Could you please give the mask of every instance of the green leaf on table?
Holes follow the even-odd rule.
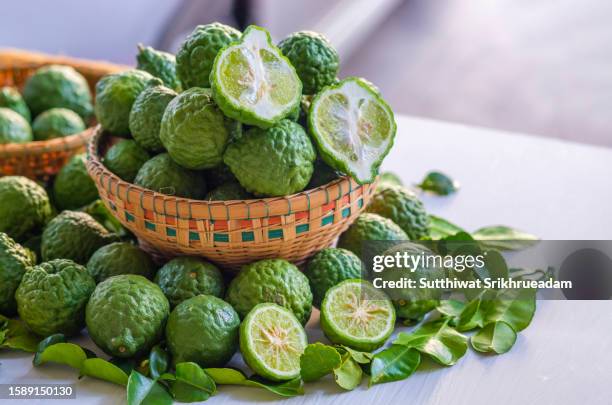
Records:
[[[486,325],[470,338],[473,349],[480,352],[502,354],[508,352],[513,346],[517,338],[517,334],[513,328],[505,322],[501,321],[497,321]]]
[[[341,364],[333,370],[335,382],[341,387],[346,390],[352,390],[361,384],[363,375],[363,371],[360,366],[348,352],[342,358]]]
[[[273,383],[255,375],[248,379],[244,385],[255,387],[263,388],[277,395],[287,397],[302,395],[304,394],[303,383],[301,377],[297,377],[291,380],[279,383]]]
[[[414,373],[420,363],[421,357],[420,353],[415,348],[403,345],[393,344],[390,347],[375,354],[372,360],[370,371],[371,372],[370,385],[402,380],[407,378]]]
[[[536,305],[536,289],[505,289],[497,292],[494,299],[484,302],[483,314],[484,324],[487,324],[499,321],[507,322],[516,332],[519,332],[527,327],[531,322],[535,313]]]
[[[121,368],[110,362],[100,358],[89,358],[84,360],[80,368],[80,376],[86,376],[106,381],[120,385],[127,385],[129,376]]]
[[[157,378],[168,370],[170,361],[167,351],[163,349],[160,345],[157,345],[152,348],[148,358],[149,371],[150,377]]]
[[[338,349],[343,351],[349,353],[352,358],[358,363],[363,365],[371,363],[373,357],[373,353],[359,351],[343,345],[337,345]]]
[[[396,344],[414,348],[422,353],[430,356],[435,361],[443,365],[449,366],[455,364],[465,353],[467,349],[467,337],[448,325],[448,320],[442,320],[425,323],[411,333],[401,332],[393,343]]]
[[[439,304],[435,309],[444,317],[450,319],[450,324],[453,325],[464,309],[466,305],[464,302],[458,300],[451,299],[447,300],[441,300]]]
[[[249,379],[240,371],[232,368],[205,368],[204,370],[214,381],[218,385],[247,385],[243,383]]]
[[[71,343],[56,343],[46,347],[40,354],[38,358],[38,366],[50,362],[66,365],[78,370],[80,370],[82,364],[87,358],[86,352],[78,345]]]
[[[159,379],[168,379],[172,395],[178,402],[198,402],[207,400],[212,395],[216,392],[216,385],[214,380],[198,365],[192,362],[183,362],[177,364],[175,374],[169,378],[167,374],[163,374]]]
[[[521,250],[532,246],[538,243],[539,239],[534,235],[506,226],[498,225],[481,228],[472,233],[473,237],[481,243],[484,247],[501,250]]]
[[[541,269],[523,268],[509,268],[509,275],[511,279],[518,280],[544,281],[555,278],[555,267],[550,266],[545,270]]]
[[[127,405],[172,405],[173,401],[171,396],[162,385],[155,380],[146,377],[136,371],[132,371],[128,379],[127,388]]]
[[[466,232],[465,230],[443,218],[433,215],[429,215],[430,224],[429,227],[429,236],[435,240],[439,239],[462,232]]]
[[[458,182],[452,179],[447,175],[443,173],[436,171],[429,172],[418,186],[420,188],[425,191],[428,191],[438,195],[444,196],[449,195],[455,192],[459,189],[460,185]]]
[[[34,357],[33,362],[34,366],[38,366],[50,362],[66,365],[79,371],[79,378],[86,376],[121,385],[126,385],[128,382],[128,375],[123,369],[109,361],[99,358],[90,350],[72,343],[65,342],[65,337],[61,334],[56,334],[48,337],[40,342],[38,350]]]
[[[238,385],[265,389],[280,396],[289,397],[295,396],[303,394],[303,385],[300,377],[281,383],[272,383],[259,378],[255,379],[249,379],[241,371],[231,368],[206,368],[205,370],[208,375],[214,380],[217,385]]]
[[[29,330],[23,321],[16,319],[11,319],[3,317],[2,321],[3,325],[2,329],[3,338],[0,344],[0,348],[26,351],[27,352],[36,352],[38,345],[42,338]]]
[[[315,381],[332,372],[335,368],[339,366],[342,360],[340,355],[334,347],[318,342],[307,345],[307,346],[300,358],[300,363],[301,375],[304,382],[308,382]]]
[[[482,294],[480,296],[474,299],[467,303],[463,310],[455,320],[455,327],[459,332],[463,332],[471,330],[482,327],[484,323],[483,314],[481,310],[481,306],[482,302],[481,298]]]
[[[117,219],[112,215],[108,209],[99,198],[88,205],[82,208],[81,210],[92,216],[95,220],[105,227],[109,231],[121,235],[125,234],[125,229]]]
[[[379,183],[378,181],[379,186],[390,185],[394,185],[400,186],[404,185],[400,177],[396,174],[392,172],[388,171],[380,174],[379,179]]]
[[[40,357],[46,348],[57,343],[65,343],[67,338],[62,334],[53,334],[44,339],[40,341],[37,347],[37,350],[33,359],[33,365],[38,367],[41,363],[41,359]]]

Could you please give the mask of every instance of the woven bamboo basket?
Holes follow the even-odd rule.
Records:
[[[37,180],[45,181],[57,173],[70,157],[85,150],[86,145],[93,134],[93,121],[92,126],[80,133],[65,137],[19,144],[0,144],[0,175],[21,175]],[[52,64],[59,64],[72,66],[86,78],[93,93],[95,85],[99,78],[108,73],[124,69],[124,67],[103,62],[88,61],[62,57],[55,57],[41,54],[9,50],[0,52],[0,86],[15,86],[21,90],[27,79],[41,66]]]
[[[113,140],[98,127],[88,147],[87,170],[95,182],[103,202],[122,224],[137,236],[142,247],[158,258],[168,258],[180,255],[192,255],[205,257],[227,270],[237,270],[241,265],[257,260],[268,258],[284,258],[299,265],[316,252],[331,245],[336,239],[366,207],[375,188],[375,184],[359,185],[349,177],[343,177],[321,187],[282,197],[232,201],[207,201],[193,200],[165,195],[125,182],[105,168],[100,159]]]

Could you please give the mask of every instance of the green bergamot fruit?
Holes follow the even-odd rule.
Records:
[[[164,330],[169,313],[169,303],[160,288],[154,283],[139,275],[119,275],[109,278],[97,285],[87,305],[86,312],[86,323],[90,337],[104,352],[112,356],[127,358],[133,357],[148,353],[151,348],[163,338]]]
[[[140,146],[135,140],[127,139],[123,139],[109,148],[104,156],[103,161],[104,165],[112,172],[124,180],[130,183],[133,181],[140,169],[151,157],[147,151]]]
[[[166,328],[166,340],[175,364],[183,362],[193,362],[198,364],[202,367],[223,367],[231,358],[238,349],[240,318],[230,304],[217,297],[209,295],[198,295],[182,302],[176,306],[169,316]]]
[[[138,95],[146,88],[162,84],[161,80],[142,70],[133,69],[104,76],[96,83],[96,98],[95,111],[97,119],[104,129],[115,135],[129,137],[129,117],[132,106]]]
[[[263,128],[268,128],[291,114],[300,103],[301,99],[302,84],[289,60],[272,43],[270,34],[263,28],[255,26],[249,26],[239,41],[231,44],[217,54],[210,76],[210,83],[215,101],[227,116],[248,125],[253,125]]]
[[[175,91],[163,86],[152,86],[142,91],[136,99],[132,107],[129,118],[129,128],[133,137],[139,145],[151,152],[161,152],[164,148],[160,138],[160,130],[163,115],[167,106],[177,95]]]
[[[114,242],[99,248],[91,257],[87,263],[87,269],[94,279],[97,284],[110,277],[123,274],[134,274],[143,276],[151,280],[155,274],[156,267],[151,257],[137,246],[131,243],[125,242]]]
[[[229,167],[240,183],[248,191],[259,195],[274,196],[283,196],[292,194],[303,190],[310,181],[314,168],[313,164],[316,157],[316,152],[308,136],[302,127],[298,124],[289,120],[284,120],[269,129],[250,128],[242,137],[228,145],[224,157],[224,161]]]
[[[169,53],[157,50],[151,47],[146,47],[141,44],[138,45],[137,64],[137,69],[145,71],[162,80],[165,85],[174,90],[179,91],[181,86],[176,74],[176,60],[175,56]]]
[[[160,268],[155,278],[155,282],[159,285],[173,307],[185,300],[200,294],[210,295],[218,297],[223,297],[225,290],[224,281],[221,273],[216,266],[198,257],[178,257],[171,260]]]
[[[243,319],[255,305],[262,303],[274,303],[285,307],[292,311],[301,323],[305,324],[310,317],[313,298],[308,279],[296,266],[283,259],[266,259],[246,265],[232,281],[228,288],[226,299],[236,310]]]
[[[96,250],[105,245],[113,242],[117,239],[116,235],[110,233],[100,224],[89,215],[83,212],[68,211],[64,211],[49,222],[42,235],[41,251],[43,260],[46,261],[54,259],[70,259],[80,264],[85,265]]]
[[[72,157],[64,167],[59,171],[53,185],[53,194],[55,203],[59,209],[77,209],[89,204],[98,198],[98,191],[94,182],[87,172],[86,165],[86,154],[79,154]]]
[[[32,331],[42,336],[47,336],[60,333],[68,336],[76,334],[84,327],[85,307],[95,287],[95,282],[84,267],[70,260],[58,259],[43,263],[30,269],[24,274],[15,296],[20,317]]]
[[[33,139],[32,131],[30,125],[25,118],[13,110],[8,108],[0,107],[0,144],[17,143],[26,143],[32,141]]]
[[[15,292],[26,270],[35,264],[31,256],[26,249],[17,243],[5,233],[0,232],[0,314],[7,316],[11,316],[15,314],[16,310]]]
[[[362,213],[345,232],[340,235],[337,246],[351,251],[363,260],[363,246],[364,242],[373,241],[404,241],[408,240],[408,236],[399,226],[389,219],[370,213]]]
[[[320,33],[309,31],[300,31],[290,35],[277,45],[295,68],[300,79],[303,85],[303,93],[310,95],[318,93],[324,87],[333,83],[338,73],[339,67],[339,55],[328,39]]]
[[[184,89],[188,89],[192,87],[210,87],[209,76],[216,56],[219,51],[230,43],[239,39],[241,35],[240,31],[226,25],[219,23],[212,23],[197,26],[191,34],[182,43],[176,56],[176,65],[177,75]]]
[[[86,126],[81,117],[73,111],[63,108],[54,108],[44,112],[37,116],[32,125],[35,140],[44,140],[76,134],[85,130]]]
[[[0,232],[6,233],[12,238],[18,241],[40,230],[50,218],[52,214],[52,209],[49,198],[44,188],[28,178],[19,176],[6,176],[0,178]]]
[[[16,112],[29,122],[31,121],[31,114],[29,109],[25,101],[22,96],[16,88],[9,86],[0,87],[0,107],[8,108]]]
[[[390,219],[402,228],[411,240],[417,240],[428,235],[429,229],[429,218],[425,210],[424,206],[415,193],[404,187],[398,186],[388,185],[379,189],[372,197],[366,210]]]
[[[362,277],[362,262],[354,253],[348,250],[340,248],[324,248],[312,257],[308,263],[304,273],[309,280],[311,289],[313,294],[313,304],[318,308],[321,304],[326,292],[332,287],[341,282],[348,279],[357,279]]]
[[[93,111],[92,102],[92,97],[90,89],[86,79],[72,67],[59,65],[49,65],[40,68],[28,79],[23,90],[23,96],[34,117],[47,110],[54,108],[66,108],[75,112],[80,115],[83,120],[87,121],[91,116]]]
[[[204,199],[211,201],[245,200],[253,198],[253,195],[248,192],[237,182],[232,182],[223,184],[209,192]]]
[[[426,288],[394,288],[388,290],[388,294],[393,301],[398,318],[416,321],[421,320],[425,314],[437,307],[442,293],[442,289]],[[445,277],[445,270],[434,265],[434,261],[426,260],[418,262],[421,264],[410,268],[390,266],[386,266],[384,272],[379,273],[384,281],[394,281],[413,280],[418,284],[421,280],[434,281]],[[384,252],[384,256],[393,256],[400,255],[403,257],[426,257],[434,254],[427,248],[412,242],[406,242],[397,244]]]
[[[167,153],[162,153],[152,158],[145,163],[138,172],[134,180],[134,184],[163,194],[194,199],[203,199],[207,190],[203,172],[186,169],[175,163]]]
[[[197,170],[214,168],[222,163],[223,155],[229,139],[229,130],[227,120],[212,98],[210,90],[195,87],[183,92],[171,101],[166,108],[162,120],[160,134],[160,140],[174,161],[185,168]]]

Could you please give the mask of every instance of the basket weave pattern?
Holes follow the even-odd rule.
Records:
[[[0,175],[22,175],[32,179],[45,181],[57,173],[70,157],[85,150],[85,146],[93,134],[93,128],[89,128],[78,134],[42,141],[35,141],[27,143],[0,144]],[[14,86],[21,90],[27,79],[41,66],[51,64],[62,64],[72,66],[84,76],[93,92],[95,85],[99,78],[110,72],[118,70],[122,67],[104,63],[83,61],[66,58],[50,57],[46,58],[38,54],[34,54],[30,57],[27,53],[0,52],[0,86]]]
[[[111,141],[98,126],[89,145],[87,167],[98,188],[101,199],[122,224],[139,238],[141,246],[157,256],[170,257],[181,255],[193,255],[206,257],[227,269],[236,269],[243,264],[261,259],[280,257],[299,264],[320,249],[330,246],[333,242],[366,207],[375,188],[373,184],[361,186],[348,177],[341,178],[321,187],[296,194],[292,196],[233,201],[201,201],[175,197],[157,193],[123,181],[104,167],[100,158]]]

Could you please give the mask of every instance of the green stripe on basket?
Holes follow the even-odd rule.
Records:
[[[309,224],[302,224],[297,226],[296,227],[296,233],[300,233],[307,232],[309,229]]]
[[[357,203],[357,204],[359,208],[363,207],[363,199],[359,199]]]
[[[133,222],[134,220],[134,216],[131,214],[127,212],[125,212],[125,217],[128,222]]]
[[[176,236],[176,229],[168,227],[167,229],[166,227],[166,232],[167,236],[174,237]]]
[[[191,231],[189,233],[189,240],[193,240],[195,241],[200,240],[199,234],[197,232]]]
[[[345,218],[349,216],[351,212],[351,211],[350,207],[347,207],[342,210],[342,217]]]
[[[333,215],[331,215],[322,219],[321,226],[329,225],[329,224],[333,223]]]
[[[282,229],[277,229],[275,230],[270,230],[268,233],[269,240],[270,239],[283,238],[283,233]]]
[[[156,228],[155,224],[150,222],[151,221],[145,221],[145,228],[150,230],[155,231],[156,229]]]
[[[116,211],[116,209],[117,209],[115,204],[111,202],[109,202],[109,204],[112,210]]]
[[[229,235],[227,234],[219,233],[215,233],[213,237],[213,240],[216,242],[228,242],[229,240]]]
[[[243,242],[247,242],[254,241],[254,233],[252,232],[242,232],[242,240]]]

